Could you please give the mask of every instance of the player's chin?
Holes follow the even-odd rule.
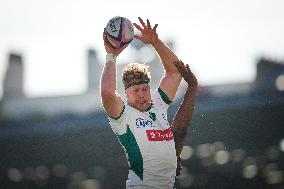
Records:
[[[138,109],[140,111],[146,111],[147,109],[147,103],[136,103],[136,109]]]

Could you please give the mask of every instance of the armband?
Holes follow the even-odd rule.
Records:
[[[111,62],[115,63],[116,61],[117,56],[111,53],[107,53],[106,58],[106,63]]]

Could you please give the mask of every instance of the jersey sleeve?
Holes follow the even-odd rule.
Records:
[[[153,93],[152,98],[153,102],[159,106],[164,112],[168,112],[167,111],[169,107],[169,103],[170,105],[171,101],[167,100],[168,98],[164,92],[159,88],[158,90]]]
[[[123,108],[123,109],[119,117],[117,118],[113,118],[109,116],[108,115],[109,122],[113,130],[116,134],[121,134],[125,133],[127,128],[126,127],[126,109],[125,104]]]

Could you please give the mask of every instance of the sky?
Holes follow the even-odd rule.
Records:
[[[251,82],[255,79],[257,59],[263,56],[282,61],[284,60],[284,26],[283,22],[284,16],[284,0],[195,0],[155,1],[151,0],[137,1],[130,0],[118,1],[110,0],[106,1],[82,0],[78,1],[68,0],[0,0],[0,98],[3,92],[2,88],[7,66],[8,54],[14,52],[22,54],[24,62],[24,93],[29,97],[35,97],[79,94],[87,89],[87,75],[86,52],[89,47],[97,50],[99,60],[104,63],[105,55],[102,38],[103,29],[110,18],[120,15],[128,18],[133,22],[138,22],[138,16],[144,19],[148,18],[152,24],[158,23],[157,33],[162,41],[173,40],[175,44],[174,51],[183,62],[188,63],[198,79],[200,85],[213,85],[233,83]],[[118,58],[118,62],[131,61],[131,52],[127,50]]]

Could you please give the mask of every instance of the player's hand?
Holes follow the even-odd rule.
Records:
[[[148,44],[155,45],[159,40],[157,32],[156,34],[156,29],[158,25],[159,24],[155,24],[153,28],[152,27],[150,21],[148,19],[146,20],[147,24],[146,26],[145,22],[139,17],[138,16],[139,21],[141,25],[141,26],[135,23],[132,24],[141,32],[141,35],[134,35],[134,38],[141,40],[143,43]]]
[[[113,47],[107,39],[107,36],[106,29],[104,29],[103,36],[104,43],[105,49],[107,53],[111,53],[117,56],[124,50],[127,46],[119,48]]]
[[[195,84],[197,85],[197,81],[195,76],[194,75],[191,71],[188,64],[184,64],[181,60],[176,62],[175,63],[175,64],[185,81],[190,85]]]

